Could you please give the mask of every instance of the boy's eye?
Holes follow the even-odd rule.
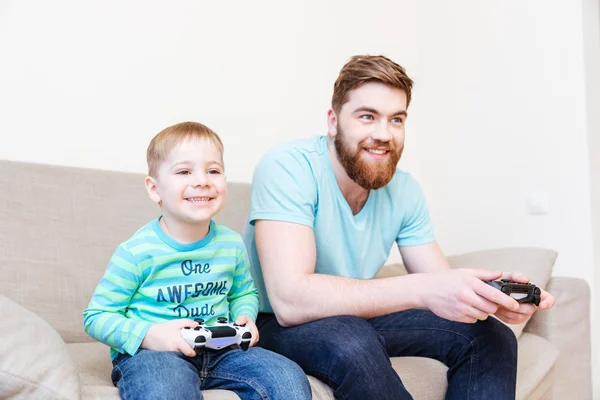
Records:
[[[221,171],[216,169],[212,169],[207,172],[210,174],[221,174]]]
[[[186,170],[183,170],[176,172],[176,174],[183,175],[191,174],[190,173],[190,171]]]

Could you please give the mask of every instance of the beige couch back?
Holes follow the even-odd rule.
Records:
[[[67,342],[93,341],[83,330],[83,312],[116,246],[128,238],[143,225],[160,214],[160,208],[148,198],[143,185],[145,175],[6,161],[0,161],[0,293],[16,301],[39,315],[56,328]],[[241,233],[244,227],[250,197],[250,184],[229,183],[227,204],[215,220]]]

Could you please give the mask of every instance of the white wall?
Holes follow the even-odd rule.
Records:
[[[225,143],[228,180],[250,182],[253,167],[267,148],[282,141],[325,132],[325,114],[336,73],[352,53],[383,53],[403,64],[416,81],[403,167],[416,174],[427,194],[440,243],[447,254],[504,246],[541,246],[559,250],[555,274],[583,277],[594,287],[592,228],[596,229],[596,258],[600,257],[598,204],[593,224],[590,194],[598,201],[600,174],[597,132],[599,119],[590,119],[599,102],[585,90],[594,72],[585,61],[598,45],[584,40],[583,17],[598,9],[596,0],[511,0],[502,2],[422,0],[384,1],[354,1],[244,2],[75,1],[5,0],[0,3],[0,158],[125,171],[145,172],[145,149],[152,136],[168,125],[185,120],[200,120],[219,132]],[[526,214],[526,197],[534,191],[548,194],[550,213],[541,217]],[[586,36],[599,25],[593,18],[587,18]]]
[[[250,182],[253,167],[265,150],[280,141],[326,133],[326,112],[337,72],[352,54],[384,52],[410,66],[414,63],[414,33],[412,1],[397,2],[391,9],[382,0],[372,1],[369,7],[358,1],[299,2],[195,1],[164,2],[160,1],[4,1],[0,5],[0,53],[5,61],[0,63],[0,158],[128,171],[145,171],[145,149],[152,136],[168,125],[185,120],[199,120],[216,130],[225,142],[228,180]]]
[[[493,3],[476,1],[444,2],[430,0],[419,2],[417,27],[418,53],[418,88],[415,102],[419,115],[418,153],[419,175],[428,194],[440,241],[444,249],[450,253],[500,246],[538,246],[557,249],[560,254],[555,269],[555,274],[580,276],[593,283],[585,87],[584,77],[582,11],[579,2],[515,1]],[[534,216],[527,214],[527,196],[536,191],[548,194],[550,207],[548,215]]]
[[[583,21],[586,88],[588,133],[588,150],[590,161],[590,180],[592,211],[592,219],[594,260],[595,272],[600,266],[600,111],[600,0],[583,0]],[[600,368],[597,367],[600,360],[600,347],[596,341],[593,357],[595,368],[593,377],[595,385],[594,392],[598,398],[600,394]],[[595,295],[594,310],[596,315],[592,331],[595,338],[600,330],[600,319],[597,314],[600,309],[600,297]],[[595,276],[596,288],[600,282],[600,275],[597,271]]]
[[[598,80],[600,74],[597,0],[571,1],[521,1],[483,2],[475,0],[454,2],[424,0],[417,9],[417,90],[414,104],[419,122],[417,150],[418,174],[428,196],[440,244],[448,254],[503,246],[536,246],[555,249],[560,253],[553,274],[583,277],[594,289],[600,281],[594,270],[594,248],[597,263],[600,258],[600,163]],[[526,198],[537,191],[548,195],[550,207],[547,215],[528,215]],[[593,340],[595,394],[600,391],[600,375],[598,342]],[[596,239],[595,249],[592,234],[591,185],[595,187]],[[593,332],[600,331],[597,307],[593,307]],[[584,16],[587,22],[584,41]]]

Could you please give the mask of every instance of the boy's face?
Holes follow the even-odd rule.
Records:
[[[189,224],[206,223],[223,208],[226,198],[226,183],[221,151],[210,139],[188,139],[173,148],[166,159],[160,163],[156,176],[146,178],[146,186],[150,198],[156,202],[161,202],[163,217],[172,224],[177,223]]]

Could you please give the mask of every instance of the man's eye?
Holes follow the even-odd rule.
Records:
[[[393,123],[402,124],[403,122],[404,121],[400,118],[393,118],[392,121]]]
[[[182,175],[186,175],[190,174],[190,171],[186,170],[184,170],[176,172],[176,174]]]
[[[366,120],[373,120],[373,116],[371,115],[365,114],[367,115],[361,115],[360,118]]]

